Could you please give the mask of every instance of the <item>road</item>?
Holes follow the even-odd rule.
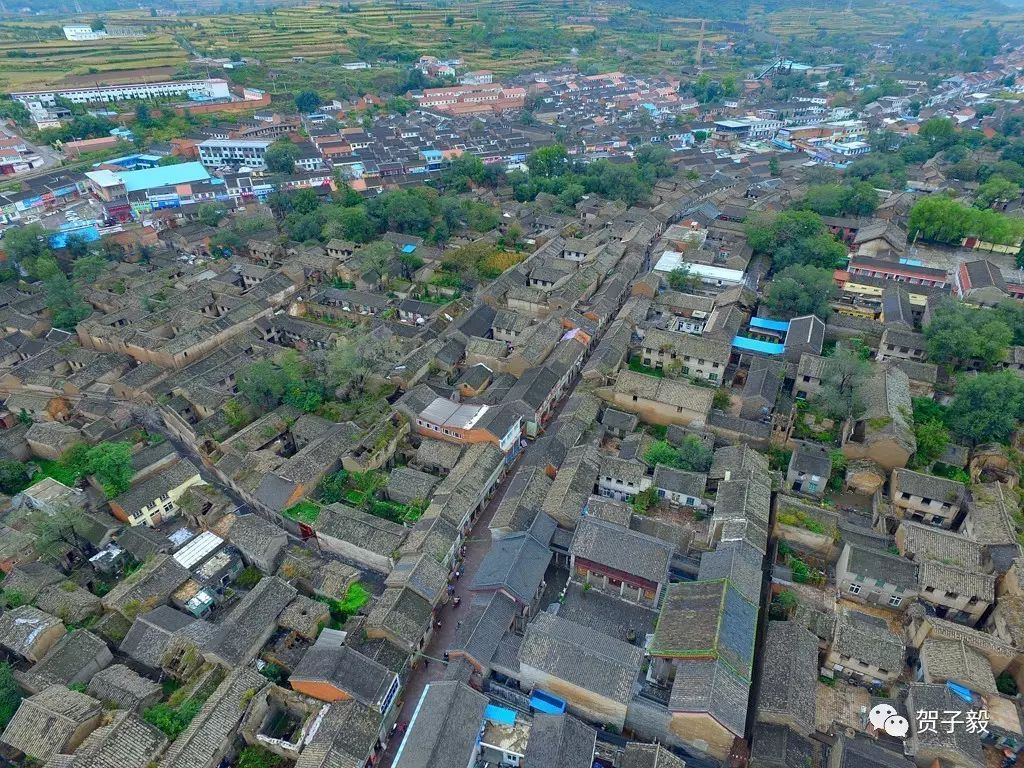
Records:
[[[454,639],[460,616],[466,612],[472,598],[469,588],[482,560],[491,546],[489,524],[502,500],[512,479],[518,470],[516,465],[499,484],[494,495],[474,524],[465,543],[466,555],[461,567],[462,576],[456,583],[455,596],[462,598],[461,605],[455,608],[450,601],[440,612],[441,627],[436,629],[424,653],[428,660],[415,668],[407,681],[403,696],[398,722],[408,723],[426,685],[443,677],[445,670],[443,655]],[[382,768],[390,768],[402,738],[393,738],[377,764]],[[578,376],[553,409],[549,423],[554,423],[581,380]],[[519,458],[531,449],[528,445],[521,453]]]

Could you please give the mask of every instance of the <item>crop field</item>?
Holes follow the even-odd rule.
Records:
[[[82,42],[66,41],[54,25],[0,24],[0,91],[25,90],[61,83],[73,78],[80,84],[116,81],[118,73],[142,68],[177,67],[186,62],[187,54],[168,33],[138,39],[124,38]]]
[[[226,56],[234,52],[260,61],[228,75],[236,83],[265,88],[278,97],[306,88],[345,98],[369,91],[399,91],[412,61],[422,54],[462,58],[467,69],[486,68],[501,76],[573,62],[586,72],[624,69],[640,73],[675,72],[693,63],[701,26],[695,4],[675,3],[670,13],[629,7],[648,0],[400,0],[337,0],[329,5],[324,1],[245,12],[151,17],[145,9],[103,13],[106,22],[140,25],[151,31],[148,38],[71,42],[63,39],[58,20],[0,23],[0,91],[63,84],[87,85],[189,73],[187,62],[193,55]],[[760,38],[812,42],[826,34],[848,36],[863,41],[885,42],[910,24],[928,25],[928,17],[920,4],[873,0],[842,0],[798,9],[744,5],[741,17],[727,21],[732,33],[712,19],[705,33],[705,50],[747,31]],[[752,64],[723,57],[714,62],[720,70],[739,73]],[[979,24],[984,15],[966,13],[947,23],[961,29]],[[351,61],[372,61],[372,70],[348,71],[341,65]],[[1021,25],[1022,15],[999,17],[999,23]]]

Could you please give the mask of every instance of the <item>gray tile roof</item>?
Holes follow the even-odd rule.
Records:
[[[163,655],[174,637],[199,620],[167,605],[163,605],[136,618],[121,644],[120,648],[121,652],[143,665],[155,669],[161,668]]]
[[[723,661],[740,678],[750,680],[758,609],[757,603],[752,603],[726,580],[708,582],[686,582],[672,583],[667,587],[657,628],[649,650],[652,655],[673,658],[684,658],[698,651],[705,656]]]
[[[84,694],[73,691],[61,685],[53,685],[38,693],[23,700],[14,716],[0,736],[0,741],[39,760],[45,760],[67,748],[78,729],[93,719],[98,720],[102,710],[100,702]]]
[[[337,649],[318,642],[308,649],[290,675],[290,680],[325,683],[344,692],[363,705],[380,710],[395,678],[396,674],[346,644]]]
[[[407,586],[433,605],[437,604],[443,594],[448,582],[449,570],[443,567],[433,558],[425,554],[408,554],[402,556],[386,579],[385,584],[389,587],[398,587]]]
[[[524,765],[548,766],[560,768],[592,768],[596,743],[596,733],[592,727],[569,715],[536,714],[533,719],[523,760]]]
[[[972,647],[963,639],[955,640],[929,637],[922,644],[918,654],[931,682],[939,682],[954,681],[984,695],[996,693],[996,682],[989,659],[980,651]]]
[[[399,524],[361,511],[339,503],[324,506],[314,527],[319,534],[338,539],[375,554],[390,557],[401,545],[408,534],[408,530]]]
[[[633,697],[643,656],[643,650],[628,643],[593,631],[586,627],[548,613],[540,613],[528,627],[519,652],[520,663],[535,668],[570,684],[623,704]]]
[[[872,666],[876,666],[891,673],[901,673],[905,663],[906,646],[902,638],[890,631],[885,620],[865,613],[852,611],[838,615],[832,647],[833,652],[853,658]]]
[[[451,651],[463,652],[474,660],[481,666],[488,666],[505,634],[509,632],[519,609],[513,599],[500,592],[494,592],[489,594],[476,596],[464,617],[460,617],[461,624],[450,647]]]
[[[266,635],[273,631],[278,617],[297,594],[297,590],[287,582],[277,577],[265,577],[234,607],[219,626],[209,645],[203,650],[229,666],[242,664],[251,659],[259,650],[258,646]]]
[[[381,714],[355,701],[333,701],[322,720],[319,727],[299,756],[294,768],[362,768],[373,749],[381,726]]]
[[[250,703],[263,688],[270,683],[251,666],[242,666],[232,671],[216,689],[193,719],[186,730],[176,739],[158,763],[159,768],[212,768],[219,763],[221,753],[235,737],[238,726],[246,714]]]
[[[504,590],[521,603],[530,605],[542,581],[552,555],[546,544],[539,541],[527,531],[506,536],[494,542],[479,565],[470,588],[474,591]]]
[[[749,700],[750,686],[748,681],[740,677],[720,661],[700,660],[686,660],[677,664],[675,678],[670,696],[669,709],[674,712],[707,713],[737,736],[743,736]]]
[[[482,694],[461,683],[450,681],[441,681],[427,684],[400,747],[393,768],[433,768],[468,765],[475,749],[488,699]]]
[[[135,484],[127,491],[115,497],[111,500],[122,508],[130,515],[138,514],[144,506],[151,505],[155,499],[165,497],[168,490],[178,487],[199,473],[198,469],[190,461],[183,459]]]
[[[30,605],[24,605],[0,614],[0,645],[17,655],[33,660],[35,659],[36,643],[41,633],[58,626],[63,629],[61,620]]]
[[[722,542],[712,551],[701,554],[697,579],[701,581],[712,581],[722,579],[728,579],[731,585],[751,602],[759,602],[763,577],[762,564],[763,556],[761,552],[743,541]]]
[[[102,600],[105,609],[118,611],[127,615],[134,611],[150,609],[167,600],[171,594],[190,578],[190,572],[180,565],[169,555],[161,554],[148,561],[143,567],[120,582]]]
[[[406,588],[389,588],[375,601],[367,619],[367,625],[385,631],[410,650],[414,648],[429,628],[432,618],[432,606],[413,590]]]
[[[113,660],[106,643],[88,630],[78,630],[65,635],[56,643],[44,657],[25,674],[25,679],[32,690],[41,690],[53,684],[69,685],[74,682],[86,682],[81,678],[84,671],[96,663],[104,667]]]
[[[68,581],[44,587],[37,596],[35,602],[40,609],[69,623],[79,623],[91,616],[99,615],[103,612],[101,600],[86,589],[72,582]]]
[[[34,561],[21,564],[12,569],[3,580],[3,591],[20,594],[25,602],[33,602],[40,591],[46,586],[62,582],[66,577],[50,566],[38,561]]]
[[[964,499],[966,488],[963,483],[906,469],[898,468],[893,470],[892,479],[892,491],[894,495],[898,492],[903,492],[924,498],[934,499],[943,502],[959,503]]]
[[[886,748],[873,739],[863,735],[857,735],[853,739],[841,734],[838,743],[831,749],[836,761],[836,768],[912,768],[915,764],[913,760],[903,755],[901,751]]]
[[[569,552],[573,557],[586,560],[658,584],[667,582],[669,564],[674,553],[674,547],[667,542],[588,515],[582,518],[577,526]]]
[[[969,733],[965,726],[949,729],[940,723],[934,732],[916,728],[915,718],[911,718],[911,734],[905,743],[905,752],[928,760],[927,755],[940,755],[952,764],[979,767],[986,763],[978,733]],[[963,712],[978,709],[966,704],[945,685],[935,684],[913,683],[908,686],[906,702],[908,711],[912,712],[937,710],[940,714],[949,711]]]
[[[115,664],[95,674],[89,684],[87,693],[100,701],[114,704],[118,709],[129,710],[136,710],[144,703],[161,694],[162,689],[160,685],[138,674],[125,665]]]
[[[823,746],[817,742],[795,733],[787,726],[764,723],[759,723],[753,728],[750,768],[805,768],[823,765]]]
[[[492,529],[507,529],[514,532],[525,530],[537,513],[552,484],[552,480],[541,468],[523,466],[517,471],[508,485],[489,526]]]
[[[71,756],[60,763],[61,768],[145,768],[153,763],[168,743],[167,738],[160,730],[146,722],[133,712],[115,711],[110,721],[93,731]]]
[[[818,640],[816,636],[798,623],[793,621],[769,621],[764,648],[762,681],[757,705],[759,716],[770,714],[775,717],[790,718],[801,727],[803,734],[811,734],[815,729],[816,691],[818,672]]]
[[[850,550],[847,566],[851,573],[873,579],[881,579],[905,590],[917,590],[919,565],[904,558],[892,554],[884,550],[848,543],[844,545]]]
[[[626,745],[619,768],[685,768],[686,763],[659,744],[654,744],[635,742],[631,742]]]
[[[659,464],[655,466],[652,484],[655,488],[687,495],[699,499],[703,498],[706,487],[707,479],[706,474],[675,469],[667,466]]]

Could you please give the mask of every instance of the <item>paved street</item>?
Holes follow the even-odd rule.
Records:
[[[489,524],[515,472],[510,472],[499,485],[497,491],[477,520],[466,543],[466,556],[461,567],[462,576],[456,583],[455,595],[462,598],[461,606],[453,606],[451,599],[439,613],[442,623],[441,628],[436,628],[429,644],[424,652],[426,656],[410,676],[403,694],[402,709],[397,722],[408,723],[426,685],[443,677],[445,670],[443,659],[444,651],[451,646],[455,636],[459,619],[467,613],[471,597],[468,587],[472,582],[482,560],[490,547]],[[383,766],[391,766],[401,741],[400,736],[392,739],[379,764]]]

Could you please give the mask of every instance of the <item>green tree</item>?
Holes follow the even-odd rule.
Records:
[[[388,273],[390,265],[396,254],[395,247],[390,241],[380,240],[368,244],[356,252],[356,260],[363,273],[372,275],[378,286],[382,286]]]
[[[798,210],[788,210],[768,219],[759,218],[746,225],[748,240],[755,252],[770,255],[775,269],[781,269],[794,264],[803,264],[832,269],[840,265],[848,255],[845,246],[833,238],[825,226],[820,215],[812,211]]]
[[[264,161],[268,170],[273,172],[289,174],[294,171],[294,164],[300,153],[298,147],[286,137],[282,137],[271,144],[265,152]]]
[[[31,276],[40,279],[33,272],[34,265],[41,257],[48,256],[52,257],[45,228],[37,222],[29,225],[9,227],[6,231],[2,244],[3,249],[10,260],[17,264]]]
[[[45,280],[46,305],[52,314],[52,323],[55,327],[66,330],[73,330],[76,324],[91,314],[91,308],[83,300],[76,285],[61,272]]]
[[[569,165],[568,153],[564,145],[554,144],[532,151],[527,158],[527,166],[532,176],[547,177],[552,177],[560,175],[565,172]]]
[[[822,379],[822,386],[816,400],[833,418],[842,419],[859,416],[865,410],[862,395],[862,386],[871,372],[871,363],[862,357],[859,350],[848,345],[842,345],[828,361]]]
[[[970,219],[966,208],[951,198],[941,195],[930,195],[916,202],[912,208],[908,220],[910,238],[920,235],[922,239],[935,242],[959,245],[969,231]]]
[[[324,233],[325,240],[338,237],[358,243],[366,243],[373,239],[379,232],[377,223],[370,217],[365,206],[360,205],[355,207],[345,208],[325,224]]]
[[[134,473],[131,460],[132,452],[132,445],[124,440],[116,442],[101,442],[88,449],[87,458],[87,474],[93,475],[100,484],[108,497],[114,497],[130,489],[132,477]]]
[[[199,221],[203,224],[210,227],[217,227],[221,221],[227,214],[227,207],[221,203],[205,203],[199,206],[198,215]]]
[[[942,455],[949,442],[949,431],[941,421],[935,420],[930,420],[922,422],[914,422],[914,432],[917,445],[914,464],[919,467],[928,466]]]
[[[831,312],[831,303],[837,292],[831,270],[809,265],[792,264],[780,272],[768,283],[762,302],[772,315],[786,319],[811,314],[826,319]]]
[[[346,391],[350,397],[357,397],[363,394],[371,377],[376,373],[387,371],[401,359],[402,350],[397,341],[392,338],[385,338],[375,335],[365,328],[361,328],[338,340],[336,347],[327,353],[327,374],[326,379],[329,385]]]
[[[306,215],[313,213],[320,207],[320,199],[315,189],[305,188],[295,192],[291,195],[293,208],[296,213]]]
[[[678,461],[678,451],[670,444],[662,439],[651,444],[644,453],[643,459],[651,466],[655,466],[659,464],[671,467],[675,467]]]
[[[416,271],[423,267],[425,263],[424,260],[414,253],[400,253],[398,258],[401,271],[402,277],[408,280],[411,280]]]
[[[1018,199],[1021,195],[1021,189],[1019,184],[999,175],[992,175],[976,190],[974,205],[981,209],[989,209],[997,202],[1008,202]]]
[[[72,266],[72,278],[75,283],[84,286],[93,285],[106,269],[109,263],[105,257],[99,254],[90,254],[79,258],[75,260]]]
[[[12,666],[7,663],[0,663],[0,728],[5,728],[14,716],[22,699],[21,690],[15,680]]]
[[[313,113],[321,106],[322,100],[318,93],[312,90],[304,90],[296,94],[294,101],[299,112],[304,113]]]
[[[713,456],[712,451],[706,447],[696,435],[686,435],[677,449],[664,440],[654,441],[644,453],[643,459],[648,465],[653,466],[660,464],[685,471],[698,472],[707,472],[710,467]]]
[[[0,492],[10,496],[18,493],[28,487],[31,481],[25,465],[19,461],[2,460],[0,463]]]
[[[1014,339],[1014,332],[998,313],[974,308],[955,300],[945,300],[936,307],[929,323],[924,329],[929,360],[936,363],[958,366],[968,361],[977,360],[990,367],[1002,362],[1008,348]]]
[[[414,102],[403,97],[396,96],[389,99],[386,103],[386,109],[390,112],[402,115],[405,115],[409,112],[414,110],[416,106]]]
[[[948,423],[952,431],[960,438],[974,444],[993,442],[1007,442],[1024,416],[1024,380],[1011,371],[1000,371],[962,378],[958,383],[955,396],[948,413]]]
[[[264,410],[270,410],[280,404],[285,393],[288,381],[282,371],[269,360],[263,360],[252,364],[240,373],[238,379],[238,390],[255,407]]]
[[[672,290],[684,292],[692,292],[701,285],[701,279],[697,276],[692,274],[689,265],[681,265],[668,274],[668,280],[669,285]]]
[[[705,473],[710,469],[713,458],[713,453],[696,435],[686,435],[681,442],[678,449],[679,461],[679,468],[688,471]]]
[[[259,745],[251,745],[244,748],[239,755],[237,764],[237,768],[277,768],[285,763],[285,759]]]

